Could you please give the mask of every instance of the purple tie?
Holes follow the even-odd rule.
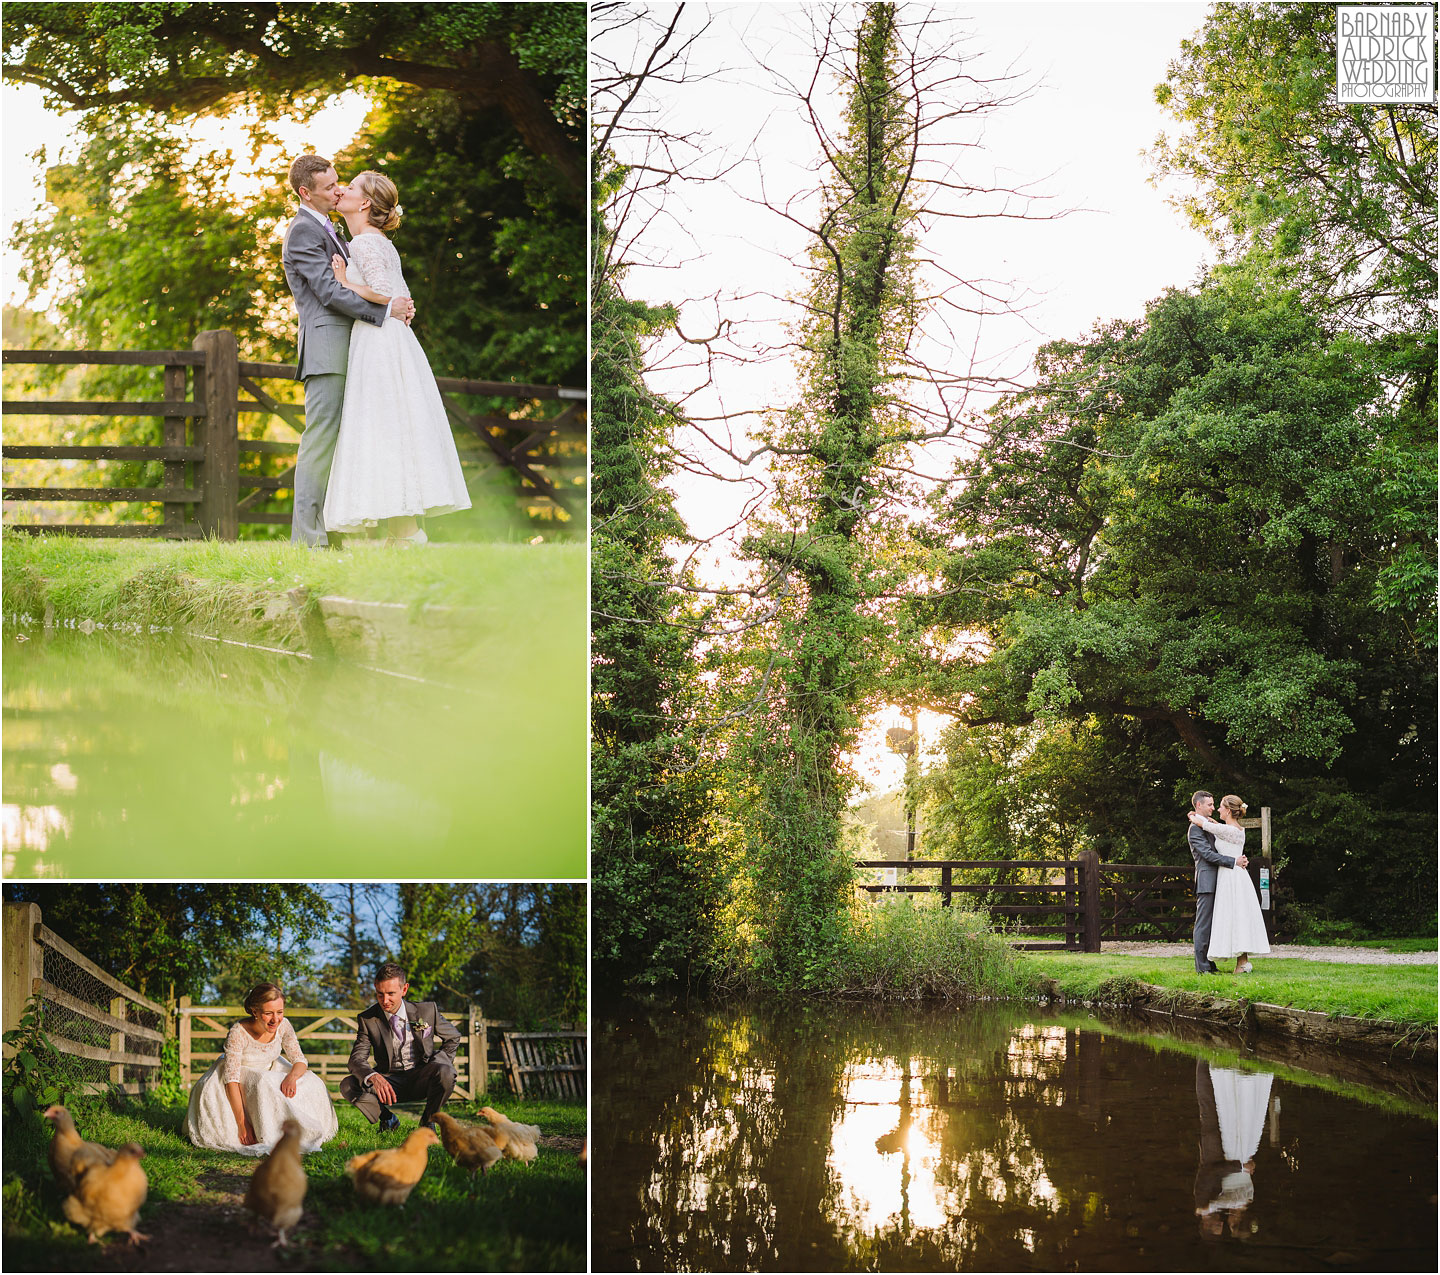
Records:
[[[326,228],[340,249],[341,255],[348,261],[349,255],[343,240],[339,236],[332,222],[326,217],[325,222]]]

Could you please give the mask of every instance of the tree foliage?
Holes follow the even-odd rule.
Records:
[[[1216,4],[1195,39],[1185,41],[1155,95],[1184,128],[1158,140],[1154,154],[1160,173],[1188,175],[1197,186],[1182,204],[1194,223],[1221,245],[1241,252],[1261,249],[1287,268],[1292,283],[1314,304],[1352,324],[1399,331],[1434,328],[1436,283],[1436,104],[1340,103],[1336,94],[1336,27],[1333,7],[1302,3]]]
[[[179,884],[153,883],[29,884],[6,884],[6,901],[39,903],[45,924],[116,977],[155,999],[204,995],[208,986],[218,987],[222,995],[239,996],[258,980],[275,980],[283,985],[310,975],[315,948],[327,934],[331,908],[316,886],[287,884],[227,883]]]
[[[669,555],[683,551],[688,537],[664,482],[674,471],[670,432],[681,422],[675,406],[649,390],[644,381],[646,342],[674,322],[674,311],[626,298],[620,271],[604,267],[612,231],[601,212],[627,175],[604,154],[596,157],[595,269],[591,295],[592,395],[591,685],[592,689],[591,819],[594,916],[593,952],[596,965],[611,986],[687,982],[711,954],[717,894],[708,785],[711,766],[701,763],[695,671],[698,627],[702,622]]]
[[[1231,277],[1192,293],[1172,292],[1150,307],[1143,322],[1102,325],[1088,342],[1051,344],[1042,351],[1037,384],[996,409],[991,441],[967,468],[961,494],[937,503],[955,549],[934,612],[955,630],[984,635],[985,653],[945,669],[935,684],[969,727],[1062,725],[1077,738],[1098,730],[1111,741],[1093,756],[1096,792],[1123,791],[1138,747],[1149,786],[1168,787],[1172,808],[1194,787],[1223,788],[1277,809],[1277,836],[1296,886],[1333,904],[1339,895],[1369,920],[1417,918],[1433,874],[1430,789],[1434,778],[1434,598],[1394,594],[1392,572],[1414,556],[1434,561],[1433,491],[1411,481],[1409,407],[1386,394],[1383,357],[1353,336],[1327,334],[1294,293],[1257,294]],[[1086,838],[1116,851],[1104,803],[1085,803],[1078,820]],[[983,744],[965,742],[972,784],[985,774]],[[1043,748],[1020,758],[1022,772],[1045,773]],[[1376,857],[1408,865],[1395,876],[1368,866]]]
[[[51,105],[64,109],[138,109],[180,118],[250,105],[268,112],[306,115],[359,76],[454,96],[469,111],[497,108],[577,209],[583,200],[584,174],[580,135],[584,108],[585,10],[583,4],[322,4],[112,3],[18,3],[9,7],[3,40],[6,78],[43,88]]]

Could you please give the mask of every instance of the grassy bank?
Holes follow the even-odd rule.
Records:
[[[1275,960],[1255,959],[1255,973],[1244,976],[1195,974],[1191,956],[1164,957],[1048,952],[1023,953],[1024,967],[1038,978],[1054,980],[1067,999],[1124,1002],[1126,982],[1140,982],[1209,996],[1256,1001],[1331,1015],[1344,1015],[1432,1027],[1437,1023],[1437,970],[1433,965],[1361,965],[1291,959]]]
[[[49,605],[58,618],[219,629],[244,629],[265,623],[268,603],[273,628],[295,610],[285,595],[299,587],[314,596],[337,595],[368,601],[403,603],[417,609],[430,604],[508,613],[549,614],[551,624],[584,626],[586,547],[582,544],[448,544],[407,551],[365,546],[340,552],[308,550],[277,542],[193,542],[109,541],[59,536],[34,537],[7,532],[3,538],[3,603],[6,616],[19,612],[40,619]]]
[[[581,1105],[531,1101],[500,1104],[508,1116],[539,1125],[548,1140],[533,1165],[503,1160],[468,1194],[468,1179],[438,1146],[431,1148],[428,1168],[403,1212],[361,1204],[343,1170],[346,1159],[362,1151],[398,1144],[399,1134],[380,1134],[346,1103],[338,1104],[339,1133],[327,1146],[303,1159],[309,1180],[304,1217],[287,1250],[272,1251],[269,1238],[255,1233],[240,1204],[255,1160],[195,1148],[183,1138],[184,1107],[134,1106],[122,1114],[92,1103],[74,1111],[82,1135],[112,1146],[133,1140],[145,1148],[150,1190],[138,1226],[152,1241],[138,1256],[127,1251],[122,1236],[89,1247],[84,1234],[66,1221],[45,1158],[50,1129],[38,1118],[7,1117],[4,1134],[4,1255],[11,1270],[215,1269],[234,1270],[306,1269],[495,1270],[582,1270],[585,1264],[586,1182],[577,1154],[585,1131],[585,1110]],[[460,1103],[449,1106],[459,1119],[469,1116]],[[401,1134],[415,1127],[413,1120],[402,1120]]]

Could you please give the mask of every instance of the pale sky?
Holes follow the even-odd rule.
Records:
[[[73,160],[77,149],[73,136],[77,114],[53,112],[44,107],[39,87],[7,83],[0,89],[3,118],[3,211],[6,242],[4,252],[4,300],[8,304],[22,305],[26,292],[18,277],[19,263],[8,242],[18,221],[33,217],[44,204],[45,166]],[[284,142],[281,148],[267,148],[258,161],[270,171],[287,172],[290,159],[307,149],[329,156],[351,141],[364,120],[369,100],[354,92],[340,95],[307,125],[283,120],[271,126]],[[192,156],[230,149],[237,162],[228,186],[241,199],[257,194],[261,186],[248,161],[248,144],[241,123],[233,117],[200,119],[190,126]],[[41,165],[33,156],[43,147],[47,164]],[[36,306],[45,309],[44,298]]]
[[[1143,151],[1169,126],[1152,95],[1183,40],[1199,31],[1209,5],[1193,3],[1008,3],[932,6],[929,12],[962,20],[976,76],[1014,75],[1036,87],[1029,99],[986,116],[982,151],[958,147],[977,138],[956,128],[960,173],[976,185],[1027,185],[1048,198],[1031,211],[1078,210],[1052,221],[937,220],[923,238],[923,255],[964,279],[1012,280],[1027,297],[1025,316],[993,315],[978,322],[961,320],[931,343],[931,361],[953,372],[976,368],[1024,378],[1035,349],[1048,339],[1081,337],[1097,322],[1137,316],[1164,288],[1191,284],[1214,257],[1207,243],[1152,184]],[[734,323],[739,345],[779,344],[790,307],[778,298],[802,292],[806,232],[758,204],[781,203],[809,185],[816,156],[814,135],[776,76],[800,82],[811,74],[808,7],[788,4],[710,5],[713,24],[691,57],[692,82],[665,90],[660,118],[672,133],[703,132],[709,152],[744,162],[721,183],[671,183],[663,216],[650,222],[636,256],[654,264],[631,269],[625,287],[631,296],[681,303],[681,329],[691,337],[715,332],[720,319]],[[682,400],[691,419],[733,415],[706,428],[729,434],[734,451],[748,451],[746,410],[782,406],[794,399],[793,371],[783,356],[761,364],[718,361],[705,389],[693,347],[673,343],[657,352],[653,388]],[[745,487],[683,474],[674,483],[680,511],[697,535],[712,536],[734,521],[744,506]],[[882,748],[885,727],[904,724],[898,711],[872,721],[861,751],[861,769],[883,789],[897,782],[903,767]],[[734,579],[727,542],[703,559],[711,582]],[[956,457],[956,444],[930,446],[924,472],[945,473]],[[930,745],[942,722],[932,717],[921,723],[922,738]],[[740,471],[712,450],[697,448],[735,477]],[[655,6],[656,16],[668,20],[670,6]],[[985,400],[973,396],[967,407],[979,411]]]

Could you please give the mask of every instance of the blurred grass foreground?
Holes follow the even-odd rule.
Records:
[[[354,876],[354,851],[400,851],[407,876],[584,876],[586,547],[582,544],[450,544],[403,552],[372,546],[322,554],[275,543],[94,542],[66,536],[4,537],[5,873],[12,876],[105,875],[123,850],[128,874],[192,876],[196,848],[220,852],[205,870],[215,877]]]

